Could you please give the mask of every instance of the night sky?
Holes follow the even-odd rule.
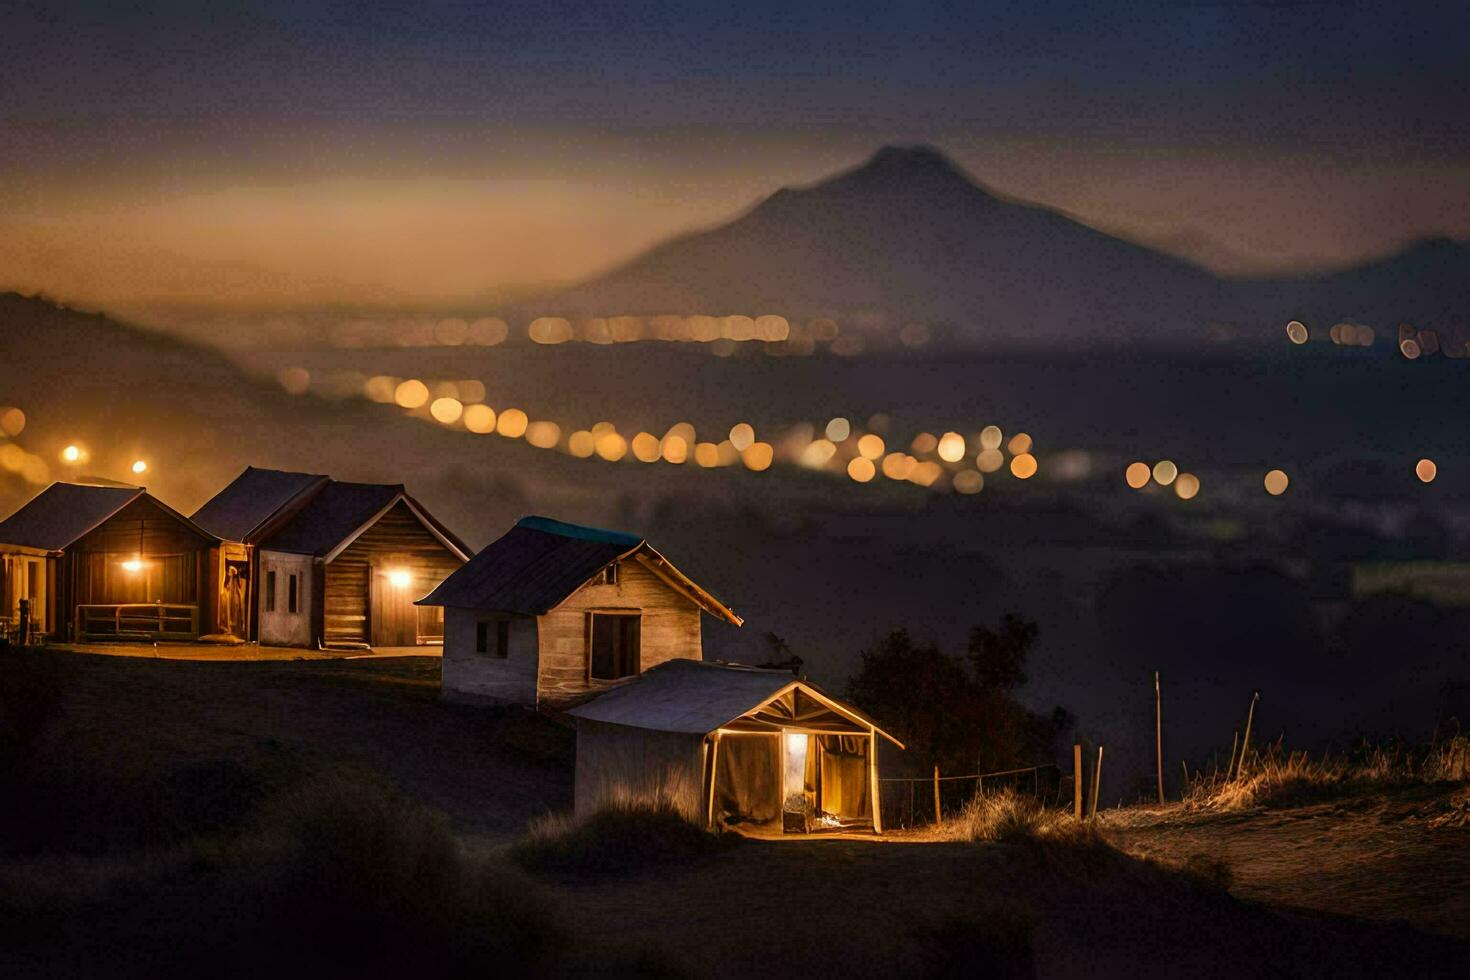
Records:
[[[101,304],[195,303],[247,307],[345,302],[431,304],[495,298],[497,288],[572,280],[598,271],[671,233],[725,219],[781,185],[812,181],[891,142],[933,142],[997,190],[1059,206],[1098,226],[1157,244],[1226,271],[1314,267],[1375,255],[1423,234],[1470,235],[1469,13],[1463,4],[1208,3],[1035,5],[791,3],[632,6],[538,2],[359,9],[354,5],[257,4],[250,11],[217,5],[10,5],[0,36],[0,284]]]

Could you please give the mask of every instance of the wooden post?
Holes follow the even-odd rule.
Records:
[[[709,786],[707,802],[707,829],[714,829],[714,810],[715,792],[719,754],[720,735],[716,732],[711,745]]]
[[[1083,816],[1084,795],[1083,784],[1082,747],[1080,743],[1074,743],[1073,750],[1074,778],[1074,817],[1080,821]]]
[[[19,646],[24,647],[29,644],[30,618],[30,599],[21,597],[18,601],[18,637],[17,642]]]
[[[942,821],[940,794],[940,787],[939,768],[936,763],[933,769],[933,789],[934,809],[935,825],[938,826]]]
[[[870,727],[869,740],[869,792],[871,803],[873,826],[874,832],[881,835],[883,831],[881,808],[881,787],[878,775],[876,730]]]
[[[1239,757],[1236,766],[1236,773],[1235,778],[1239,779],[1243,772],[1245,759],[1248,749],[1253,720],[1254,709],[1259,699],[1259,694],[1257,690],[1253,695],[1248,712],[1248,717]]]
[[[1097,757],[1093,773],[1091,797],[1089,813],[1089,819],[1095,819],[1098,806],[1098,799],[1100,792],[1100,775],[1102,766],[1103,748],[1100,744],[1097,751]]]
[[[1165,803],[1162,767],[1161,691],[1159,674],[1156,670],[1155,675],[1156,715],[1156,764],[1158,788],[1158,802],[1161,806]]]

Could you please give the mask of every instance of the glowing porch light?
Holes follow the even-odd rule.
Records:
[[[75,463],[81,460],[82,456],[82,451],[79,446],[73,444],[65,447],[61,454],[61,458],[68,463]]]
[[[412,580],[409,571],[402,569],[392,569],[387,574],[388,582],[392,587],[400,589],[406,588],[410,585]]]
[[[148,468],[147,462],[141,459],[137,459],[131,465],[131,470],[134,474],[141,475],[147,472]]]
[[[131,559],[126,560],[121,563],[121,567],[130,574],[134,574],[142,570],[144,563],[140,558],[136,557]]]

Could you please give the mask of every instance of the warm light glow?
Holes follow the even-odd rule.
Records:
[[[1308,331],[1305,325],[1301,321],[1293,320],[1287,324],[1286,331],[1289,338],[1292,343],[1297,345],[1301,345],[1306,343],[1308,339]]]
[[[742,422],[732,427],[729,433],[729,439],[738,451],[744,452],[755,440],[755,430],[750,424]]]
[[[1433,481],[1437,475],[1437,465],[1432,459],[1424,458],[1418,461],[1415,467],[1415,473],[1420,481],[1427,484]]]
[[[26,423],[26,416],[23,410],[14,406],[10,407],[0,408],[0,433],[12,438],[20,434],[24,430]]]
[[[568,441],[568,450],[571,455],[580,458],[588,458],[594,454],[596,438],[590,431],[580,430],[573,433]],[[658,443],[654,440],[655,448]]]
[[[1285,492],[1289,485],[1289,477],[1283,470],[1273,469],[1266,474],[1264,480],[1264,486],[1269,495],[1278,496]]]
[[[848,475],[855,481],[862,483],[870,482],[876,474],[876,469],[872,461],[862,456],[853,458],[849,463],[847,469]]]
[[[65,462],[72,463],[78,462],[81,458],[82,454],[81,449],[75,445],[67,445],[62,452],[61,457]]]
[[[131,466],[131,471],[135,474],[141,475],[147,472],[148,468],[146,461],[140,459],[134,461]]]
[[[822,468],[832,459],[836,452],[836,446],[829,439],[816,439],[805,448],[799,458],[799,463],[803,466],[816,469]]]
[[[627,440],[615,431],[607,431],[596,438],[595,449],[598,456],[603,459],[612,462],[616,462],[620,460],[626,455],[628,448]]]
[[[426,404],[429,398],[429,389],[422,381],[415,379],[410,379],[397,384],[394,394],[394,400],[401,407],[411,409],[418,408]]]
[[[139,558],[127,559],[121,563],[122,568],[129,573],[138,573],[144,566],[143,561]]]
[[[1141,489],[1147,484],[1151,476],[1151,469],[1145,462],[1135,461],[1128,466],[1125,472],[1125,479],[1129,487],[1136,489]]]
[[[830,420],[825,427],[825,436],[834,443],[839,443],[847,439],[851,433],[850,424],[846,418],[837,417]]]
[[[283,369],[277,375],[278,382],[287,393],[294,395],[302,395],[309,389],[311,378],[310,372],[303,368],[296,366]]]
[[[1174,483],[1174,489],[1179,499],[1190,500],[1198,494],[1200,487],[1199,478],[1188,472],[1179,474]]]
[[[479,434],[487,434],[495,431],[496,421],[496,414],[490,406],[482,404],[476,404],[465,407],[463,417],[463,422],[466,429],[471,432]]]
[[[1029,453],[1023,453],[1013,458],[1010,465],[1010,471],[1016,477],[1023,480],[1031,478],[1037,471],[1037,462],[1034,456]]]
[[[509,408],[500,413],[496,423],[496,430],[498,434],[510,438],[519,438],[524,435],[529,423],[529,419],[524,411],[514,408]]]
[[[766,470],[771,466],[774,456],[773,448],[770,444],[762,442],[755,442],[741,453],[742,460],[748,469],[758,472]]]
[[[1003,435],[1002,431],[998,426],[992,425],[988,425],[980,432],[980,444],[982,449],[998,450],[1003,439]]]
[[[953,481],[954,488],[957,492],[968,495],[980,492],[984,485],[984,476],[975,470],[964,470],[955,475]]]
[[[871,461],[877,460],[884,454],[885,444],[881,436],[873,433],[867,433],[858,440],[858,450],[861,456]]]
[[[1016,456],[1030,452],[1033,446],[1032,439],[1027,433],[1021,432],[1012,437],[1007,446],[1008,450],[1012,455]]]
[[[991,447],[981,450],[976,459],[976,468],[983,473],[991,473],[1000,470],[1004,464],[1003,455],[999,449]]]
[[[1152,475],[1155,481],[1164,486],[1170,485],[1177,477],[1178,469],[1175,463],[1169,460],[1163,460],[1156,463],[1152,470]]]
[[[682,464],[686,462],[689,454],[689,443],[682,435],[667,435],[661,443],[661,457],[667,462],[673,464]]]
[[[936,450],[939,442],[938,438],[931,433],[927,432],[922,432],[916,436],[911,445],[911,449],[915,452],[921,454],[927,454]]]
[[[937,446],[937,452],[941,459],[947,462],[957,462],[965,456],[966,447],[964,438],[958,433],[951,431],[944,434],[939,440]]]
[[[554,422],[541,420],[529,423],[525,436],[526,441],[534,447],[544,449],[552,449],[558,444],[560,437],[560,427]]]
[[[388,583],[395,588],[402,589],[406,588],[410,585],[412,580],[409,571],[402,569],[394,569],[387,572]]]
[[[633,454],[637,460],[647,463],[655,462],[661,458],[662,449],[658,438],[650,433],[641,430],[631,441],[631,447]]]
[[[452,397],[442,397],[435,400],[430,407],[430,413],[438,421],[446,425],[451,424],[459,420],[464,410],[462,403],[457,399]]]
[[[902,453],[894,452],[884,457],[881,468],[883,475],[893,480],[907,480],[912,474],[918,463],[915,457]]]
[[[695,459],[697,464],[702,467],[709,468],[719,465],[720,457],[719,448],[716,444],[707,442],[696,443],[695,452]]]

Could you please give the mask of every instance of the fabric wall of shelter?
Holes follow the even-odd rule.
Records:
[[[767,735],[725,735],[720,738],[715,785],[715,815],[717,824],[764,823],[779,819],[781,814],[781,763],[778,737]]]
[[[868,760],[867,755],[869,739],[854,736],[825,735],[817,737],[821,747],[821,810],[846,819],[864,819],[870,817]]]
[[[668,800],[689,819],[702,824],[706,818],[703,788],[703,739],[697,735],[662,732],[578,719],[574,803],[577,813],[589,813],[604,803]]]

